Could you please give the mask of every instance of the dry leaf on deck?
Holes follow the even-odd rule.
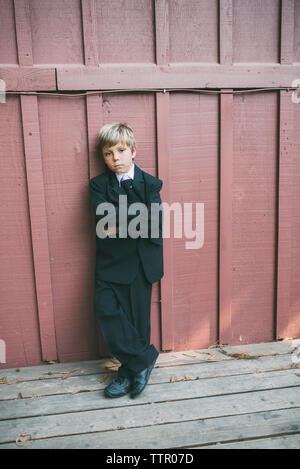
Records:
[[[75,369],[68,371],[51,371],[43,373],[44,374],[48,375],[61,374],[63,375],[61,379],[65,379],[70,377],[70,374],[76,371],[80,370],[80,368],[75,368]]]
[[[121,365],[121,363],[118,359],[114,358],[112,358],[111,361],[117,364]]]
[[[118,371],[118,369],[121,364],[117,359],[111,359],[111,360],[104,363],[104,367],[109,370],[116,371]]]
[[[105,382],[106,378],[107,380],[108,374],[105,374],[100,380],[101,383]]]
[[[207,356],[207,360],[211,360],[217,357],[217,356],[216,352],[215,354],[211,355],[208,357]]]
[[[16,444],[19,446],[23,446],[23,442],[24,443],[28,441],[31,440],[31,435],[29,434],[19,434],[16,439]]]
[[[20,382],[24,382],[23,381],[22,379],[17,379],[13,381],[8,382],[6,377],[5,377],[0,380],[0,384],[5,384],[9,385],[16,384]]]
[[[260,358],[261,355],[251,355],[247,353],[237,352],[231,353],[227,351],[221,347],[220,346],[220,351],[226,355],[234,358],[243,359],[256,359]]]
[[[175,382],[175,377],[173,376],[170,377],[170,382]]]
[[[110,365],[105,365],[105,368],[111,371],[118,371],[119,367],[117,365],[109,364]]]
[[[88,389],[79,389],[81,390],[71,392],[70,394],[74,395],[75,394],[83,392],[88,392],[99,391],[99,389],[90,389],[86,388]]]
[[[66,374],[60,379],[66,379],[70,377],[71,375],[71,373],[73,373],[79,370],[80,370],[80,368],[76,368],[68,372],[63,372]]]

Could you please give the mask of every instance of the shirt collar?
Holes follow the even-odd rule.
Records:
[[[116,174],[116,176],[120,184],[121,179],[125,176],[127,176],[132,179],[134,179],[134,168],[135,166],[133,162],[132,165],[128,172],[124,173],[120,173]]]

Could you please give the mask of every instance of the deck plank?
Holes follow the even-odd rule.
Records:
[[[134,400],[127,395],[115,400],[105,398],[102,391],[106,383],[81,383],[82,389],[94,389],[94,391],[81,392],[77,394],[69,394],[79,390],[80,386],[73,384],[71,378],[67,384],[62,383],[64,394],[46,395],[29,399],[25,398],[17,400],[0,401],[0,422],[7,419],[33,416],[57,414],[109,408],[129,406],[173,400],[179,400],[218,396],[278,388],[298,386],[300,395],[300,378],[293,369],[282,371],[230,376],[202,379],[157,383],[155,375],[141,396]],[[57,383],[52,383],[55,392]],[[25,389],[20,388],[24,394]]]
[[[300,449],[300,433],[297,434],[293,434],[275,437],[264,438],[241,441],[224,444],[211,445],[207,446],[202,446],[201,449]]]
[[[32,439],[37,439],[69,435],[108,431],[123,428],[131,428],[204,419],[221,416],[234,415],[280,409],[295,408],[300,407],[300,394],[299,387],[277,389],[246,393],[228,395],[203,398],[187,399],[178,401],[162,402],[137,405],[133,408],[129,406],[54,415],[50,415],[20,419],[7,420],[0,423],[0,443],[14,442],[19,434],[30,434]]]
[[[126,429],[116,431],[96,432],[84,434],[32,440],[23,445],[27,449],[86,449],[90,448],[97,449],[158,448],[224,448],[250,446],[257,444],[261,446],[260,440],[232,443],[234,439],[239,440],[247,438],[256,438],[284,433],[300,431],[300,409],[293,409],[279,410],[206,419],[184,422],[180,422]],[[16,449],[15,443],[0,445],[0,449]],[[270,445],[270,437],[264,440],[266,445]],[[294,442],[299,442],[299,434],[296,434]],[[292,438],[293,434],[290,434],[284,438]],[[232,442],[226,444],[227,440]]]
[[[84,375],[102,373],[106,373],[109,371],[105,365],[112,366],[112,359],[108,357],[103,359],[79,362],[47,364],[40,366],[25,367],[8,369],[0,369],[0,381],[5,377],[8,381],[12,381],[16,379],[21,379],[25,381],[41,379],[51,379],[52,375],[47,375],[56,371],[63,371],[67,372],[79,368],[75,375]],[[193,350],[189,351],[161,353],[155,365],[160,367],[171,366],[178,366],[209,362],[215,362],[227,360],[233,361],[233,358],[222,353],[219,348],[208,348],[210,349]],[[234,353],[239,352],[266,356],[271,355],[275,356],[289,354],[291,353],[297,342],[295,339],[290,341],[275,342],[237,346],[224,346],[224,350],[230,353]],[[209,359],[214,356],[213,360]]]
[[[198,350],[161,354],[151,375],[148,386],[138,398],[132,400],[128,395],[118,399],[104,398],[103,389],[115,375],[110,358],[86,362],[49,365],[19,369],[0,370],[0,449],[17,448],[16,441],[19,434],[29,434],[31,439],[23,444],[22,448],[218,448],[252,448],[299,447],[300,419],[300,370],[296,368],[291,355],[299,341],[272,342],[272,343]],[[241,358],[253,354],[256,358]]]
[[[273,357],[263,357],[253,360],[228,360],[215,363],[211,361],[186,365],[182,365],[163,367],[155,367],[150,377],[149,384],[167,383],[172,379],[177,380],[184,379],[188,376],[191,380],[227,376],[276,370],[286,370],[291,368],[292,363],[290,355],[284,355]],[[51,376],[40,373],[40,379],[30,380],[23,380],[16,377],[6,378],[7,382],[11,382],[15,384],[0,385],[0,409],[2,400],[16,399],[19,393],[22,393],[23,398],[30,398],[35,395],[42,396],[78,392],[83,389],[87,389],[102,390],[114,378],[115,374],[108,370],[102,373],[78,374],[79,370],[73,373],[66,379],[62,379],[67,375],[61,374],[55,374],[56,367]],[[68,371],[75,370],[79,367],[69,367]],[[15,382],[18,378],[21,382]]]

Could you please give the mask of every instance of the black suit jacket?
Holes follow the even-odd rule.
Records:
[[[139,258],[141,260],[146,278],[151,284],[162,278],[163,274],[163,250],[162,227],[162,213],[160,210],[159,221],[159,236],[155,238],[151,238],[150,226],[151,222],[151,203],[156,203],[161,204],[161,199],[159,193],[162,187],[163,181],[143,171],[135,164],[134,175],[134,180],[125,180],[120,188],[116,175],[107,168],[105,172],[91,179],[89,185],[92,204],[94,209],[96,225],[104,215],[96,215],[96,211],[98,204],[105,202],[109,202],[113,204],[116,210],[117,230],[119,229],[118,221],[119,215],[119,194],[127,195],[128,209],[132,203],[141,202],[148,207],[149,235],[147,239],[141,237],[134,239],[130,237],[122,238],[118,234],[114,237],[110,236],[105,238],[101,238],[96,235],[96,266],[95,277],[107,281],[124,284],[128,284],[132,282],[136,276]],[[128,224],[133,218],[137,215],[128,215]]]

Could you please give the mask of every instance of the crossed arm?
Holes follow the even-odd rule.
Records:
[[[124,212],[126,215],[126,234],[129,223],[136,217],[135,207],[141,204],[142,212],[147,218],[147,230],[146,237],[155,244],[160,244],[162,241],[162,216],[160,192],[162,185],[161,181],[155,182],[150,186],[149,195],[149,199],[146,206],[142,194],[141,195],[133,180],[126,180],[122,184],[127,196],[122,198],[122,207],[117,203],[113,203],[114,215],[114,223],[107,226],[101,224],[101,229],[106,236],[113,237],[124,237],[121,233],[124,228],[124,224],[119,224],[121,211],[124,219]],[[112,202],[108,200],[105,185],[101,186],[92,179],[89,184],[92,202],[95,213],[95,219],[97,224],[105,216],[105,212],[109,207]],[[153,237],[151,230],[152,224],[157,227],[156,232]],[[99,209],[102,203],[102,210]],[[151,209],[156,206],[154,211]]]

